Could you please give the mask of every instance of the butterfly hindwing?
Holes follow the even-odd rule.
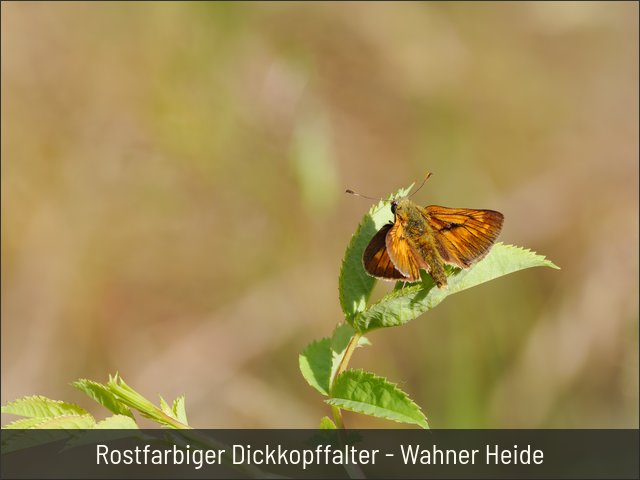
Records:
[[[393,226],[393,224],[387,224],[382,227],[374,236],[369,243],[363,255],[363,263],[366,271],[371,275],[378,278],[389,280],[401,280],[406,278],[403,274],[396,269],[388,254],[385,240],[388,232]]]

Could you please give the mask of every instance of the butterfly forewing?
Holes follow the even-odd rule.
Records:
[[[445,262],[461,267],[466,268],[486,254],[500,233],[504,218],[501,213],[491,210],[458,209],[432,205],[427,207],[422,211],[426,221],[433,231],[433,235],[438,251]]]

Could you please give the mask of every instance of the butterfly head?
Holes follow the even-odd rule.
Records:
[[[391,201],[391,210],[394,215],[395,219],[402,222],[406,221],[411,209],[412,202],[406,197],[400,197],[402,198],[397,198]]]
[[[405,221],[410,211],[415,210],[415,204],[409,199],[414,195],[422,188],[431,175],[430,171],[425,177],[420,187],[408,196],[393,199],[391,202],[391,210],[394,215],[396,220]]]

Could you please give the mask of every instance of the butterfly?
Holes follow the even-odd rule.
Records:
[[[444,268],[445,263],[462,268],[468,268],[487,254],[497,238],[502,228],[504,217],[501,213],[493,210],[482,210],[463,208],[451,208],[434,205],[423,207],[406,197],[391,201],[391,210],[394,216],[394,221],[383,226],[373,237],[363,253],[363,264],[366,271],[371,276],[385,280],[415,282],[421,279],[420,270],[424,269],[433,279],[437,287],[444,289],[447,285],[447,275]]]

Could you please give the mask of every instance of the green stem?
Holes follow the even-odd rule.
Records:
[[[355,332],[351,338],[347,346],[334,375],[331,379],[331,388],[333,387],[334,383],[338,376],[346,370],[352,355],[357,346],[362,335],[361,333]],[[342,445],[347,445],[345,428],[341,408],[332,405],[332,411],[336,427],[340,430],[339,438]],[[345,468],[349,477],[353,479],[364,479],[366,478],[359,465],[346,464]]]
[[[349,363],[351,357],[355,349],[358,345],[359,340],[362,335],[356,331],[351,338],[347,346],[334,375],[331,379],[331,388],[338,376],[345,371]],[[341,429],[345,428],[342,416],[341,409],[338,407],[332,406],[332,411],[335,423],[337,428]]]
[[[335,406],[331,406],[332,412],[334,418],[334,422],[337,428],[340,429],[345,429],[342,417],[341,409]]]
[[[176,429],[191,429],[194,428],[181,422],[171,417],[163,412],[159,409],[155,407],[155,415],[148,418],[157,419],[161,419],[168,425]]]

